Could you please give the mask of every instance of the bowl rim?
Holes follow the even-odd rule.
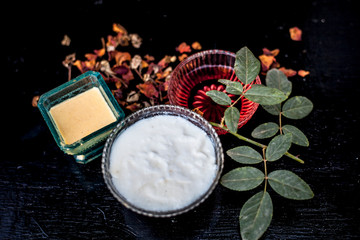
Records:
[[[170,104],[180,106],[184,105],[178,105],[174,97],[176,91],[175,84],[171,84],[172,81],[176,81],[177,75],[181,73],[182,69],[193,60],[201,57],[204,58],[208,55],[223,54],[234,58],[234,63],[235,65],[236,53],[230,51],[218,49],[209,49],[211,50],[206,50],[195,53],[191,55],[179,63],[172,72],[170,76],[168,91],[168,96]],[[238,129],[245,125],[252,117],[260,105],[247,99],[248,103],[252,102],[252,106],[250,111],[241,121],[241,117],[239,120]],[[250,86],[254,84],[261,84],[261,80],[259,75],[248,85]],[[226,134],[226,131],[218,127],[213,127],[216,129],[217,133],[221,135]]]
[[[203,203],[212,193],[218,184],[224,167],[224,155],[222,145],[219,137],[215,130],[205,118],[198,114],[184,107],[173,105],[156,105],[154,106],[144,108],[130,115],[124,119],[113,129],[108,138],[103,149],[101,165],[103,177],[107,187],[115,198],[125,207],[139,214],[151,217],[170,217],[182,214],[191,210]],[[193,202],[179,209],[164,211],[155,211],[143,209],[134,205],[126,200],[126,198],[120,195],[112,184],[111,174],[108,170],[110,159],[110,154],[112,145],[117,136],[139,120],[142,120],[145,114],[146,118],[162,115],[168,115],[179,116],[191,122],[199,122],[204,127],[196,126],[207,132],[206,133],[214,145],[217,168],[215,177],[213,180],[207,191],[201,195]],[[189,114],[187,115],[181,114],[184,112]],[[147,117],[146,114],[150,114]]]
[[[181,69],[187,64],[194,59],[198,58],[199,57],[205,57],[206,55],[217,54],[221,54],[228,55],[232,57],[236,58],[236,54],[233,52],[225,50],[215,49],[211,49],[207,50],[204,50],[193,54],[189,56],[179,63],[174,69],[171,74],[170,79],[172,79],[175,74],[179,72],[180,68]],[[172,92],[172,86],[170,83],[169,86],[168,92]]]

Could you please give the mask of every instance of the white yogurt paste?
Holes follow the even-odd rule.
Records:
[[[187,120],[181,117],[164,115],[160,115],[138,121],[117,137],[112,146],[110,156],[110,171],[114,185],[121,194],[131,203],[141,209],[153,211],[166,211],[179,209],[189,205],[196,200],[208,190],[214,179],[216,174],[215,152],[214,147],[211,141],[204,131]]]

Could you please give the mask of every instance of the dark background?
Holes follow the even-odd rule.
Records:
[[[315,198],[305,201],[287,200],[270,190],[274,206],[273,221],[262,239],[360,239],[359,200],[359,113],[358,100],[360,93],[359,48],[359,16],[355,1],[269,1],[265,3],[256,1],[121,1],[92,0],[88,1],[65,1],[29,2],[9,1],[3,9],[2,50],[6,58],[3,79],[3,105],[5,109],[2,115],[6,122],[3,138],[7,144],[2,147],[3,156],[0,161],[0,239],[239,239],[238,215],[244,202],[260,189],[239,193],[228,190],[219,185],[209,199],[193,211],[180,216],[166,219],[154,219],[138,215],[124,208],[112,196],[103,182],[99,159],[85,165],[78,165],[70,156],[66,156],[59,150],[37,108],[31,106],[32,97],[43,93],[67,81],[67,70],[61,63],[67,54],[75,52],[79,58],[95,49],[101,48],[101,38],[113,33],[112,22],[120,23],[131,33],[137,33],[144,39],[141,48],[131,53],[149,54],[160,60],[163,56],[176,54],[175,47],[185,40],[188,44],[199,40],[204,50],[217,48],[235,52],[246,44],[259,57],[263,47],[281,49],[277,61],[287,68],[309,70],[311,74],[305,77],[295,76],[289,79],[293,82],[293,95],[304,95],[313,101],[314,109],[309,116],[296,122],[288,120],[304,131],[311,142],[308,148],[294,147],[290,150],[305,160],[304,166],[286,158],[268,166],[272,169],[289,169],[301,176],[313,189]],[[259,108],[252,119],[239,131],[246,136],[260,123],[277,120]],[[303,40],[299,42],[291,41],[288,29],[295,26],[303,30]],[[229,136],[221,136],[225,150],[243,143]],[[64,47],[60,43],[65,33],[72,39],[70,47]],[[231,159],[225,158],[225,172],[237,166]]]

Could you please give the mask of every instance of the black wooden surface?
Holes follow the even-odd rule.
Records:
[[[250,1],[246,2],[210,1],[202,3],[191,1],[166,2],[140,1],[115,1],[97,0],[72,2],[67,0],[41,3],[10,1],[2,12],[7,16],[3,22],[2,37],[7,42],[1,46],[6,57],[2,91],[4,111],[2,115],[5,120],[3,138],[6,143],[2,148],[3,156],[0,161],[0,239],[239,239],[238,215],[242,204],[258,190],[240,193],[227,190],[219,185],[209,199],[193,211],[180,216],[166,219],[155,219],[138,215],[124,208],[115,200],[107,189],[101,176],[100,158],[87,165],[79,165],[70,157],[63,154],[57,147],[38,110],[30,105],[32,97],[45,92],[66,81],[68,71],[60,64],[66,55],[75,51],[80,58],[85,53],[101,47],[100,38],[112,33],[111,26],[114,21],[125,26],[129,32],[137,33],[145,40],[138,53],[154,55],[158,59],[166,54],[174,54],[174,48],[183,41],[199,41],[205,50],[214,48],[235,51],[246,44],[258,57],[263,47],[281,49],[277,60],[287,68],[310,70],[311,74],[304,78],[297,76],[291,78],[295,95],[304,95],[314,102],[314,111],[303,120],[286,122],[293,123],[306,133],[310,141],[309,148],[293,147],[291,151],[305,160],[304,166],[286,158],[268,166],[272,169],[289,169],[301,176],[313,189],[316,197],[307,201],[294,201],[285,199],[270,190],[274,206],[273,221],[262,239],[360,239],[359,200],[359,109],[358,105],[360,92],[359,16],[355,1],[302,1],[287,3],[272,1],[265,3]],[[246,137],[260,123],[276,120],[259,109],[252,119],[241,131]],[[294,42],[289,39],[288,29],[296,25],[303,30],[303,42]],[[221,136],[225,150],[242,143],[229,136]],[[73,40],[69,48],[59,45],[65,33]],[[225,172],[239,165],[226,158]]]

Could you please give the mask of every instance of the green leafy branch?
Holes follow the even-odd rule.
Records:
[[[227,93],[239,96],[233,103],[226,93],[214,90],[206,93],[216,103],[227,107],[220,122],[211,124],[224,130],[241,140],[261,148],[261,153],[248,146],[239,146],[227,151],[229,157],[239,163],[252,165],[263,163],[263,171],[251,166],[239,167],[223,175],[220,182],[223,186],[236,191],[246,191],[256,188],[264,182],[264,189],[256,194],[246,201],[240,212],[239,220],[241,237],[245,239],[259,239],[270,225],[273,213],[273,204],[268,189],[268,185],[278,194],[288,199],[303,200],[312,198],[314,194],[308,184],[293,172],[285,170],[268,171],[268,163],[274,162],[285,156],[295,160],[301,163],[305,163],[301,159],[288,152],[292,144],[303,146],[309,146],[309,142],[303,131],[292,125],[283,125],[283,117],[291,119],[301,119],[307,116],[313,109],[313,103],[304,96],[296,96],[288,98],[292,90],[292,84],[282,72],[276,69],[269,70],[265,78],[266,85],[251,84],[260,72],[260,62],[246,46],[236,52],[236,59],[234,67],[235,72],[240,82],[236,82],[221,78],[219,82],[225,85]],[[269,113],[278,116],[278,123],[268,122],[261,124],[254,129],[251,134],[252,138],[261,139],[272,138],[267,146],[263,144],[243,136],[237,133],[240,113],[235,104],[244,97],[259,104]]]

